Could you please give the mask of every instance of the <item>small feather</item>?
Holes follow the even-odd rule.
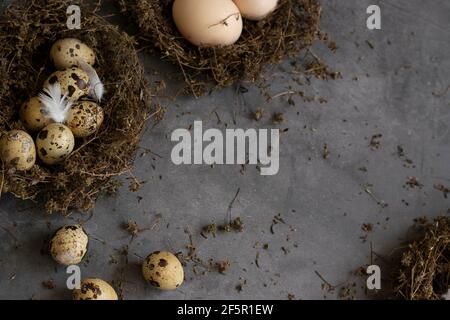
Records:
[[[92,66],[81,59],[79,59],[78,62],[79,66],[86,72],[89,77],[90,81],[90,97],[96,99],[99,103],[102,99],[105,91],[104,86],[95,70]]]
[[[42,90],[44,91],[39,94],[39,97],[43,105],[46,112],[47,117],[58,123],[64,123],[67,118],[69,109],[70,109],[73,103],[67,99],[67,95],[62,95],[60,84],[57,82],[54,84],[52,84]]]

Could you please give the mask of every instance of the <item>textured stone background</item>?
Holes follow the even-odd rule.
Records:
[[[405,240],[414,218],[425,215],[432,217],[447,213],[450,202],[432,186],[439,183],[450,186],[450,125],[450,94],[436,98],[432,92],[441,93],[450,85],[450,21],[450,3],[444,0],[423,2],[419,0],[359,1],[324,1],[323,29],[335,39],[340,48],[335,55],[319,44],[314,51],[345,76],[342,80],[328,82],[314,81],[305,91],[328,99],[326,104],[297,102],[291,107],[284,97],[267,103],[256,88],[246,84],[249,92],[242,95],[236,94],[236,88],[229,88],[198,100],[188,97],[180,97],[169,105],[165,121],[153,128],[148,127],[141,146],[148,148],[162,157],[149,155],[137,158],[134,175],[146,182],[138,193],[128,192],[128,182],[116,198],[101,198],[85,228],[96,240],[91,239],[88,257],[82,264],[83,275],[112,281],[124,278],[124,294],[126,299],[286,299],[289,293],[303,299],[337,298],[339,290],[329,294],[323,291],[315,270],[333,284],[356,282],[357,297],[365,297],[362,280],[351,276],[351,272],[370,261],[370,242],[377,253],[388,255]],[[70,292],[64,289],[66,271],[40,252],[45,238],[60,226],[86,217],[75,214],[67,220],[57,216],[46,217],[29,203],[18,202],[9,196],[1,196],[0,205],[0,299],[57,299],[70,298]],[[203,120],[205,128],[231,126],[234,113],[239,128],[290,128],[281,139],[281,167],[278,176],[262,177],[254,167],[247,167],[243,175],[239,166],[174,166],[170,160],[171,147],[170,134],[174,129],[188,127],[195,120]],[[156,250],[181,251],[189,242],[185,228],[192,231],[199,255],[205,259],[229,260],[232,266],[226,275],[211,272],[196,276],[189,267],[185,284],[177,292],[161,293],[144,284],[139,269],[140,257]],[[227,208],[239,187],[241,191],[232,211],[246,222],[244,233],[232,233],[205,240],[198,234],[202,226],[213,221],[221,223],[227,219]],[[120,226],[130,218],[143,227],[151,226],[158,215],[162,217],[155,229],[143,233],[130,244],[129,265],[124,265],[118,250],[130,242],[130,236]],[[372,3],[382,7],[382,31],[368,31],[365,25],[366,9]],[[143,64],[171,74],[175,69],[143,54]],[[247,116],[258,107],[266,108],[267,117],[257,124]],[[403,145],[407,157],[413,160],[415,167],[407,168],[397,154],[397,145]],[[424,186],[420,189],[403,188],[409,176],[416,176]],[[284,112],[287,121],[276,127],[269,118],[274,112]],[[271,220],[279,212],[288,225],[275,225],[275,235],[270,232]],[[380,150],[372,150],[369,146],[370,137],[382,133]],[[363,190],[368,184],[376,197],[389,205],[384,209]],[[287,80],[273,83],[272,93],[282,92]],[[374,223],[374,231],[368,235],[361,229],[362,223]],[[56,290],[44,289],[41,283],[53,278]],[[322,157],[323,144],[328,144],[330,156],[326,161]],[[169,82],[169,90],[174,93],[181,84]],[[218,125],[214,110],[221,116],[222,124]],[[245,282],[240,294],[234,287]],[[259,268],[254,262],[259,251]],[[112,256],[120,261],[111,265]],[[261,248],[266,242],[269,246],[268,251]]]

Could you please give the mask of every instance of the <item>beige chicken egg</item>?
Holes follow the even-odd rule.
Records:
[[[1,137],[0,142],[0,158],[4,164],[8,168],[14,168],[20,171],[25,171],[30,169],[34,166],[36,159],[36,150],[34,142],[32,138],[29,134],[24,131],[18,130],[13,130],[6,133]]]
[[[72,67],[61,71],[57,71],[48,78],[44,84],[44,87],[47,88],[52,85],[58,82],[60,85],[62,94],[67,94],[68,99],[72,101],[77,101],[82,97],[88,95],[90,90],[89,83],[89,77],[86,72],[81,69],[76,67]]]
[[[85,279],[81,282],[80,289],[75,289],[73,292],[73,300],[118,300],[118,296],[114,289],[110,284],[103,280],[99,279],[93,279],[87,278],[89,279]]]
[[[275,10],[279,0],[233,0],[236,5],[239,9],[243,17],[249,20],[253,20],[257,21],[265,18],[271,13]]]
[[[75,137],[81,137],[79,138],[87,137],[95,133],[99,129],[103,122],[104,118],[104,114],[103,110],[99,105],[94,102],[88,101],[82,101],[74,104],[71,108],[68,113],[68,117],[66,123],[71,130]]]
[[[48,118],[44,107],[39,97],[33,97],[26,102],[22,104],[22,105],[19,111],[19,114],[21,121],[28,131],[38,131],[42,129],[46,126],[52,121]]]
[[[66,266],[79,264],[81,262],[87,251],[88,243],[88,237],[82,227],[78,225],[69,225],[61,228],[56,232],[50,243],[50,252],[54,260],[60,264]]]
[[[74,135],[68,127],[62,124],[56,123],[52,123],[40,131],[36,140],[36,145],[38,156],[45,164],[52,165],[57,164],[65,160],[73,151],[75,143]]]
[[[95,64],[96,58],[94,51],[85,44],[79,40],[74,38],[65,38],[55,42],[51,49],[50,54],[51,59],[58,70],[63,70],[69,68],[78,66],[78,59],[81,59],[92,66]]]
[[[149,255],[145,260],[142,266],[143,277],[153,286],[162,290],[175,290],[184,282],[184,271],[181,263],[176,256],[169,252],[158,251]]]
[[[239,38],[243,29],[243,22],[239,10],[232,0],[175,0],[173,7],[173,18],[176,25],[182,36],[195,45],[207,47],[210,46],[224,46],[234,44]]]

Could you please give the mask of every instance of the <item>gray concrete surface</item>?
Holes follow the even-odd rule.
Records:
[[[359,1],[324,1],[323,27],[338,43],[339,49],[335,55],[319,45],[313,50],[344,75],[342,80],[327,82],[315,80],[305,91],[327,98],[328,104],[305,103],[298,99],[291,107],[283,97],[266,103],[257,88],[247,85],[249,92],[239,97],[234,87],[196,100],[187,96],[169,104],[165,121],[153,128],[148,128],[141,144],[162,157],[149,155],[137,158],[134,175],[146,182],[138,193],[129,192],[127,182],[116,198],[101,198],[85,228],[92,236],[88,257],[81,265],[84,276],[99,277],[109,281],[123,279],[125,299],[286,299],[290,292],[300,299],[337,299],[339,290],[329,293],[323,291],[316,270],[332,284],[356,283],[357,297],[365,299],[364,281],[350,276],[353,270],[369,262],[370,242],[377,253],[387,255],[405,239],[414,218],[425,215],[432,217],[449,212],[450,202],[432,186],[439,183],[450,186],[450,93],[437,97],[433,93],[443,93],[450,84],[450,21],[450,3],[444,0],[423,2],[419,0]],[[67,219],[57,216],[45,216],[30,203],[18,202],[10,196],[2,196],[0,205],[0,299],[62,299],[71,297],[65,288],[66,271],[41,252],[44,239],[60,226],[87,217],[76,214]],[[234,112],[240,128],[290,128],[281,139],[281,167],[278,176],[262,177],[254,167],[247,167],[243,175],[239,166],[174,166],[170,160],[171,149],[170,134],[174,129],[188,127],[195,120],[203,120],[205,127],[224,129],[225,122],[231,126]],[[226,275],[211,272],[195,276],[189,266],[185,284],[177,292],[157,292],[143,282],[139,269],[140,257],[155,250],[182,251],[189,242],[186,227],[193,233],[199,256],[204,259],[229,260],[232,266]],[[213,221],[221,223],[227,219],[227,208],[239,187],[240,193],[231,212],[245,221],[245,231],[204,239],[199,234],[200,227]],[[158,214],[163,218],[153,230],[141,233],[130,245],[129,264],[125,266],[117,250],[130,243],[130,235],[120,227],[127,219],[135,220],[143,228],[151,226]],[[366,9],[369,4],[379,4],[382,9],[382,31],[370,31],[365,27]],[[267,116],[259,123],[249,120],[248,113],[258,107],[266,108]],[[142,59],[147,66],[173,72],[173,68],[156,62],[155,58],[143,54]],[[407,169],[397,153],[397,145],[403,145],[407,157],[413,160],[415,166]],[[284,112],[287,120],[279,126],[272,125],[269,116],[275,112]],[[403,187],[409,176],[416,176],[424,187],[411,189]],[[271,220],[279,212],[288,225],[276,225],[274,235],[270,231]],[[375,134],[382,134],[380,150],[371,150],[368,142]],[[374,231],[363,241],[362,223],[374,223]],[[286,88],[288,80],[272,84],[271,92],[278,93]],[[389,205],[383,208],[363,189],[368,185],[375,198],[385,201]],[[56,286],[54,290],[45,289],[41,283],[52,278]],[[331,153],[328,159],[322,159],[322,148],[326,143]],[[180,83],[169,82],[169,89],[175,92]],[[222,124],[218,125],[214,110],[221,116]],[[259,267],[253,262],[259,252]],[[111,265],[111,256],[121,261]],[[240,293],[235,286],[245,283]],[[269,246],[267,250],[261,248],[266,242]]]

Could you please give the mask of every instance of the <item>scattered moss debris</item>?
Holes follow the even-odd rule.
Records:
[[[19,106],[30,97],[39,93],[45,80],[54,70],[48,57],[51,47],[56,40],[67,37],[77,37],[96,51],[98,61],[96,69],[105,84],[107,92],[102,104],[105,114],[105,122],[97,134],[87,141],[79,141],[74,152],[63,164],[53,167],[42,166],[39,162],[28,172],[17,172],[6,170],[0,164],[0,193],[10,193],[21,199],[28,200],[38,200],[43,203],[48,213],[60,212],[66,215],[75,210],[88,211],[93,208],[99,195],[116,192],[121,183],[115,178],[130,171],[144,126],[151,113],[150,105],[152,94],[136,52],[133,39],[98,15],[98,8],[89,7],[86,1],[77,1],[83,13],[83,28],[79,30],[68,30],[66,25],[67,17],[67,7],[74,3],[68,0],[54,1],[34,0],[36,1],[13,1],[0,16],[0,42],[6,44],[0,47],[0,135],[12,129],[23,129],[18,116]]]
[[[414,300],[441,300],[443,295],[447,293],[450,286],[450,217],[446,216],[442,216],[429,223],[426,219],[421,219],[417,221],[422,232],[422,236],[408,245],[408,247],[402,256],[398,274],[396,278],[395,294],[399,299]]]
[[[265,19],[259,22],[245,21],[244,30],[241,38],[236,44],[224,47],[204,48],[199,48],[191,44],[180,35],[173,21],[171,11],[173,0],[117,0],[123,12],[127,14],[132,20],[137,22],[140,33],[138,37],[143,48],[154,50],[164,59],[179,67],[186,83],[186,90],[197,97],[215,87],[227,87],[241,80],[248,80],[254,82],[262,80],[264,71],[272,65],[276,64],[286,58],[298,57],[300,53],[306,52],[302,62],[305,66],[302,74],[313,75],[322,79],[329,79],[335,76],[319,58],[308,50],[317,39],[327,44],[331,51],[335,51],[336,45],[320,29],[320,22],[322,9],[318,0],[280,0],[277,10]]]
[[[381,138],[384,136],[381,134],[377,134],[372,136],[370,141],[369,146],[372,150],[377,150],[381,148]]]
[[[448,197],[449,192],[450,194],[450,189],[441,184],[437,184],[433,187],[437,190],[443,193],[445,199],[449,198]]]
[[[244,222],[242,221],[240,217],[238,217],[234,219],[229,223],[221,225],[216,225],[215,223],[211,224],[209,224],[203,227],[201,233],[202,237],[207,238],[209,234],[216,238],[218,231],[226,233],[233,232],[231,231],[239,232],[243,232],[245,228]]]

